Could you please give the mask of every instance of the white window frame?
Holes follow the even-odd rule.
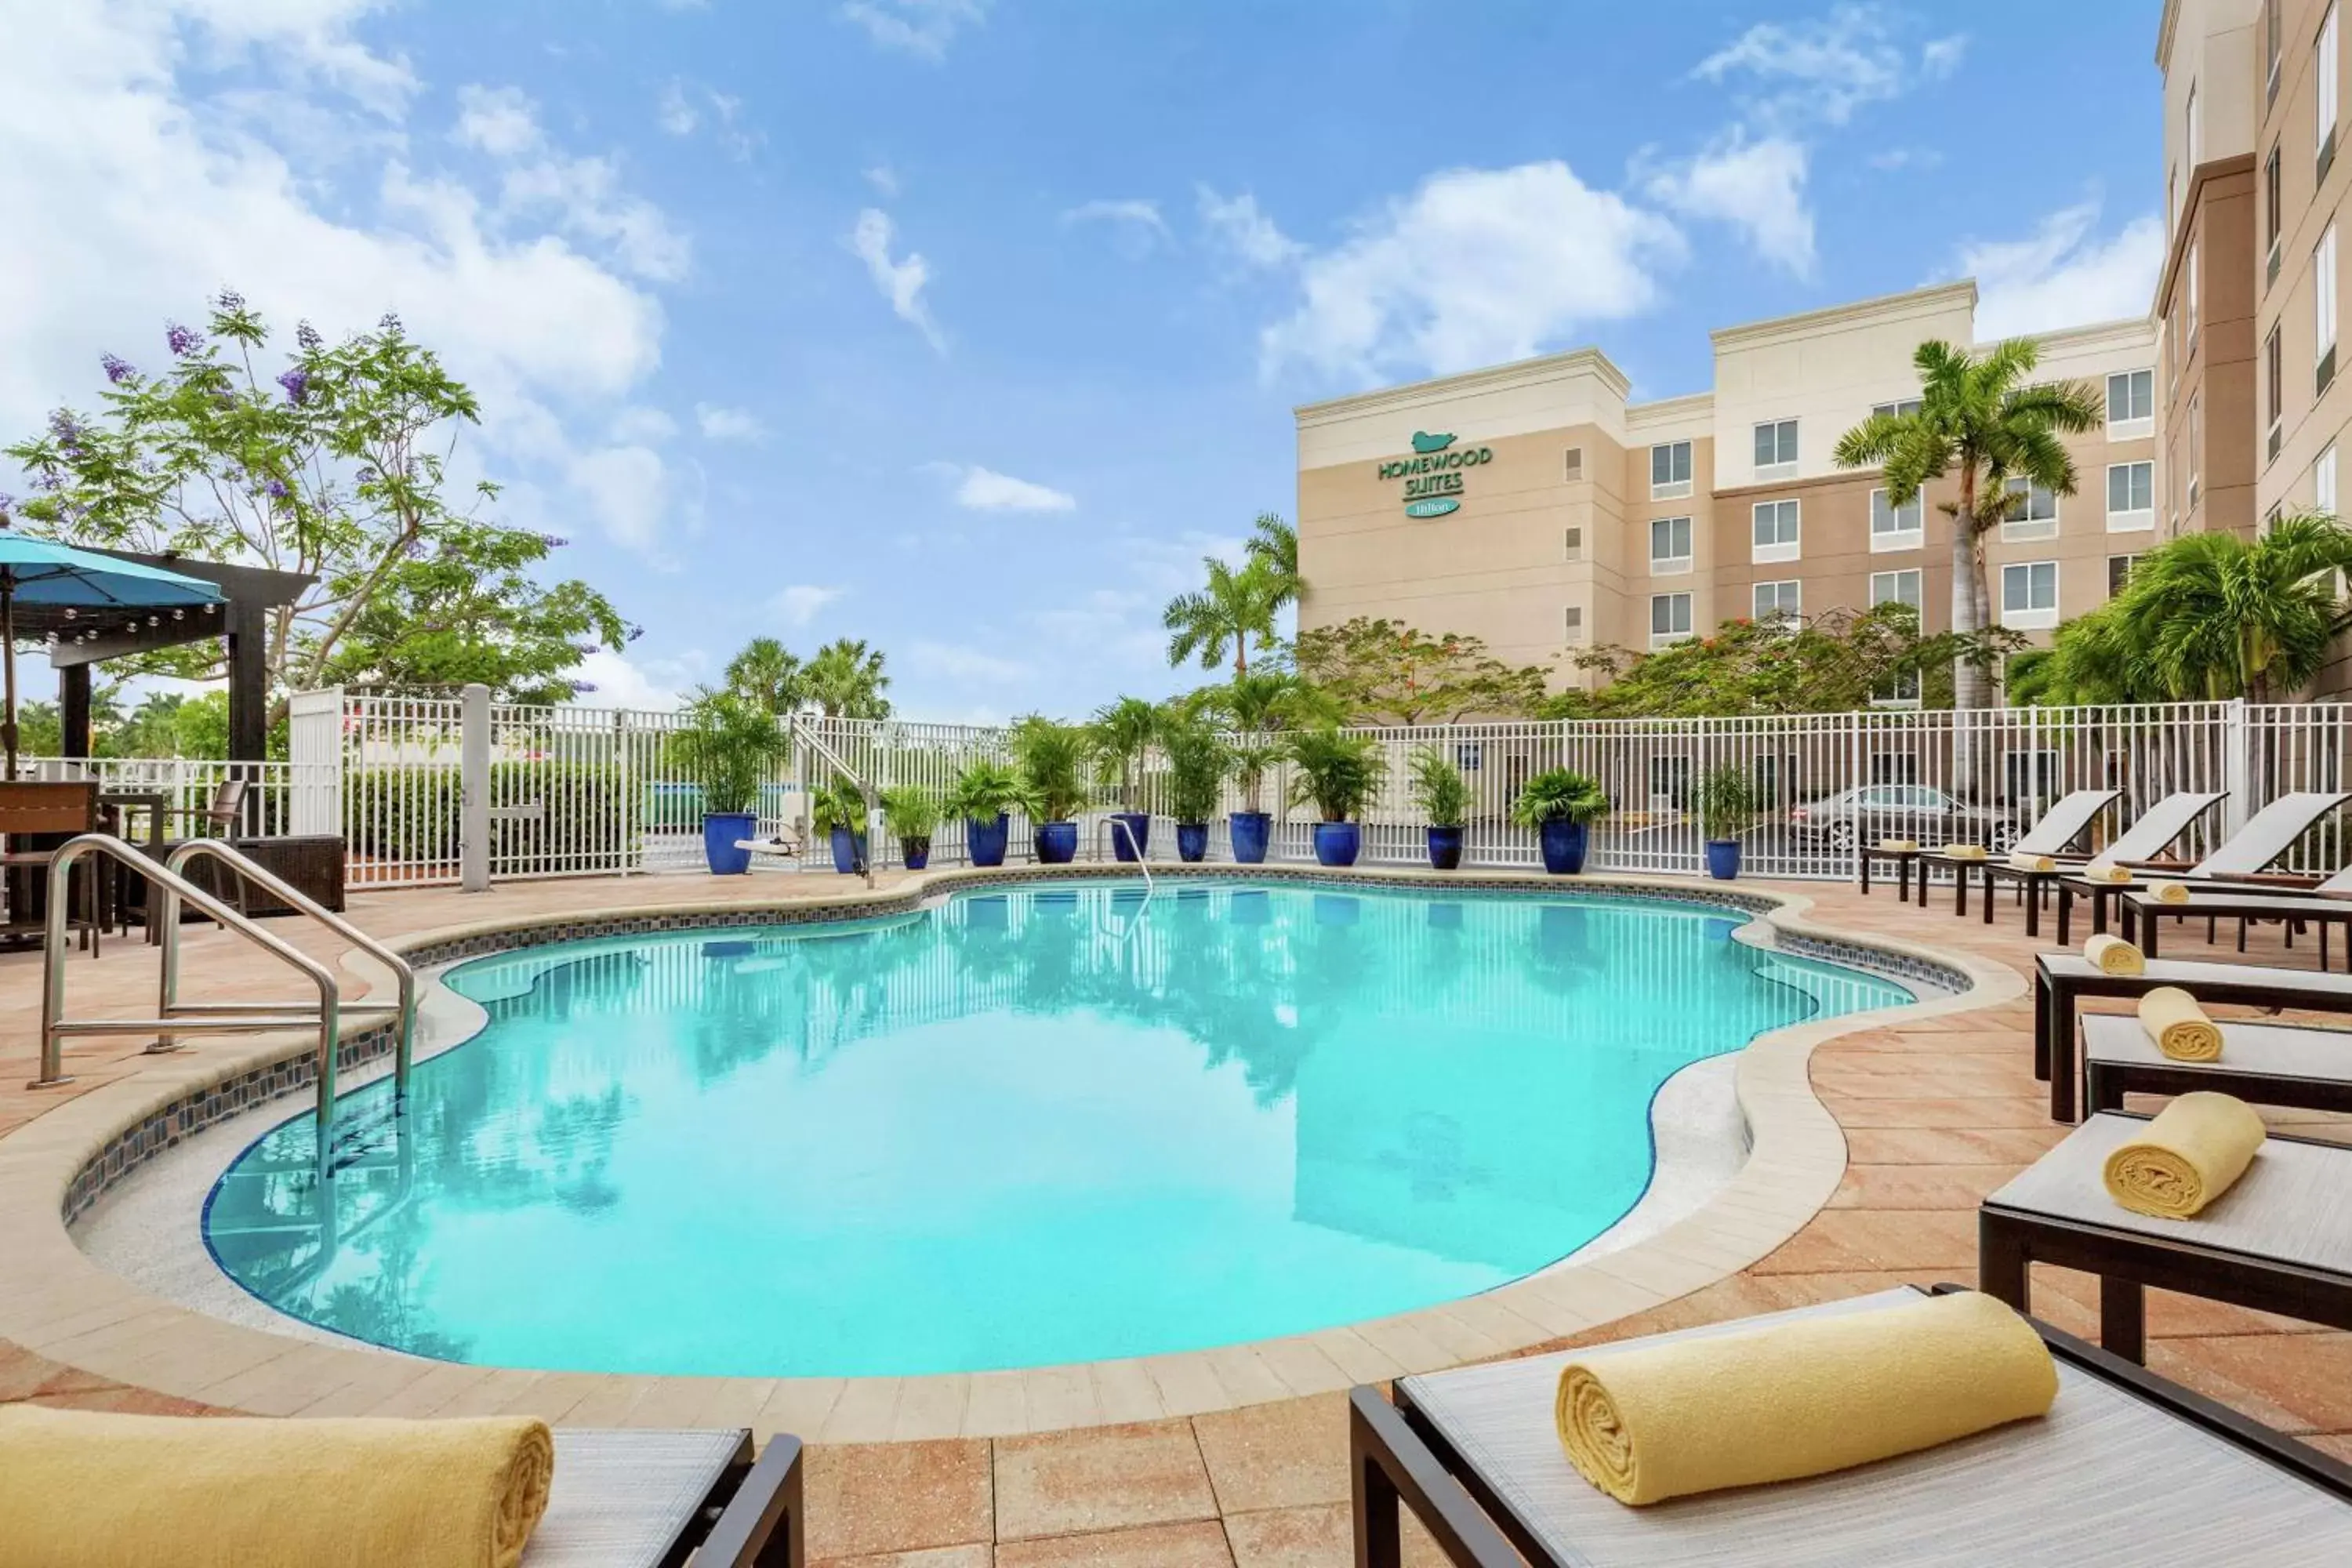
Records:
[[[2129,571],[2134,567],[2143,552],[2130,552],[2107,555],[2108,595],[2111,600],[2119,595],[2123,585],[2116,582],[2115,563],[2120,561],[2125,563],[2125,580],[2127,584]]]
[[[2008,502],[2004,500],[2001,536],[2004,541],[2037,541],[2057,538],[2061,526],[2061,498],[2053,491],[2044,491],[2028,482],[2028,498],[2036,492],[2048,494],[2050,501],[2050,515],[2047,519],[2031,517],[2012,521],[2007,518]],[[2007,481],[2008,486],[2012,487],[2022,481],[2013,477]],[[2007,492],[2012,496],[2017,493],[2013,488]],[[2028,508],[2030,513],[2032,502],[2029,498]]]
[[[2187,344],[2184,357],[2193,357],[2200,326],[2199,299],[2200,247],[2198,240],[2192,237],[2189,246],[2185,260],[2185,276],[2186,296],[2185,309]]]
[[[1782,498],[1778,500],[1756,502],[1751,505],[1751,563],[1759,564],[1791,562],[1801,559],[1802,526],[1801,501],[1794,498]],[[1774,509],[1776,520],[1774,532],[1779,533],[1779,510],[1781,506],[1790,508],[1795,525],[1793,538],[1784,542],[1777,540],[1769,543],[1758,543],[1756,531],[1762,512],[1768,508]]]
[[[1695,472],[1695,457],[1692,441],[1683,440],[1651,444],[1651,500],[1682,499],[1693,494],[1693,476]],[[1681,449],[1685,475],[1678,479],[1670,478],[1662,483],[1657,478],[1657,454],[1662,450],[1669,452],[1668,466],[1670,476],[1674,466],[1671,454],[1677,448]]]
[[[1924,617],[1924,571],[1918,567],[1871,573],[1868,582],[1868,608],[1874,609],[1884,604],[1893,602],[1906,603]],[[1906,599],[1904,592],[1906,579],[1909,579],[1910,596]]]
[[[2332,442],[2315,458],[2314,465],[2314,509],[2323,514],[2336,515],[2338,506],[2337,470],[2337,456],[2336,444]]]
[[[2152,368],[2112,373],[2107,378],[2108,400],[2107,439],[2114,440],[2148,437],[2154,435],[2153,400],[2154,376]],[[2135,405],[2134,384],[2138,377],[2147,377],[2148,414],[2142,416],[2129,416],[2120,420],[2115,417],[2116,383],[2124,383],[2124,405],[2127,411]]]
[[[1649,647],[1654,650],[1691,637],[1695,625],[1694,596],[1690,591],[1651,595]],[[1679,630],[1657,631],[1658,607],[1662,602],[1670,606],[1667,617],[1670,626],[1675,617],[1671,607],[1676,601],[1680,601],[1682,626]]]
[[[1916,413],[1921,408],[1923,400],[1918,395],[1894,401],[1875,404],[1872,406],[1871,413],[1873,418],[1882,415],[1893,417],[1902,417],[1907,413]]]
[[[2200,108],[2199,84],[2193,79],[2188,88],[2184,110],[2185,139],[2188,167],[2193,172],[2200,163],[2201,145],[2201,128]]]
[[[1675,516],[1650,519],[1650,576],[1660,576],[1689,574],[1694,568],[1695,521],[1687,516]],[[1667,525],[1670,542],[1675,523],[1683,524],[1685,550],[1682,554],[1661,556],[1656,553],[1657,531],[1660,524]]]
[[[2336,5],[2329,4],[2317,33],[2315,45],[2315,154],[2324,161],[2332,153],[2335,131],[2339,110],[2338,49],[2338,25]]]
[[[1586,552],[1582,537],[1583,528],[1580,525],[1563,529],[1563,560],[1570,563],[1582,563],[1586,558]]]
[[[2001,567],[1999,625],[2020,630],[2046,629],[2057,625],[2061,576],[2060,563],[2054,560],[2004,563]],[[2032,605],[2034,572],[2047,567],[2051,600],[2047,605]],[[2022,574],[2016,580],[2026,584],[2026,605],[2012,608],[2010,602],[2012,574]]]
[[[2314,249],[2315,365],[2330,355],[2336,347],[2338,325],[2338,304],[2336,267],[2336,226],[2331,222]]]
[[[2192,509],[2197,505],[2201,494],[2201,445],[2202,430],[2201,391],[2189,397],[2187,409],[2187,498],[2189,506]]]
[[[1761,624],[1769,616],[1784,618],[1792,625],[1802,621],[1802,579],[1780,579],[1751,584],[1751,619]],[[1767,589],[1773,590],[1774,608],[1769,612],[1762,608],[1759,596]],[[1781,590],[1793,590],[1794,604],[1784,607],[1779,602],[1782,596]]]
[[[1585,640],[1586,630],[1582,621],[1583,607],[1580,605],[1570,605],[1563,608],[1563,641],[1568,644],[1580,644]]]
[[[1906,509],[1887,508],[1889,518],[1899,522],[1904,510],[1913,510],[1917,526],[1881,530],[1878,526],[1881,507],[1888,494],[1887,487],[1876,487],[1870,491],[1869,550],[1873,552],[1886,552],[1918,549],[1924,545],[1924,494],[1916,495]]]
[[[2107,465],[2107,492],[2106,531],[2112,533],[2154,530],[2156,521],[2153,485],[2153,463],[2151,459],[2138,459]],[[2147,469],[2146,491],[2148,504],[2145,507],[2116,509],[2115,503],[2116,475],[2119,472],[2126,473],[2125,483],[2126,499],[2130,496],[2132,486],[2129,470]]]
[[[1799,467],[1798,451],[1800,439],[1799,420],[1793,417],[1757,422],[1751,431],[1751,458],[1755,452],[1755,437],[1768,429],[1773,432],[1774,460],[1768,463],[1755,463],[1752,478],[1759,483],[1797,477]],[[1786,432],[1789,455],[1784,458],[1778,455],[1781,448],[1781,435]]]

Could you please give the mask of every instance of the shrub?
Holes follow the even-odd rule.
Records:
[[[1433,826],[1459,827],[1465,824],[1472,800],[1471,787],[1454,761],[1434,746],[1421,746],[1412,752],[1410,759],[1412,794]]]
[[[1326,823],[1354,820],[1385,777],[1388,761],[1378,741],[1368,735],[1344,733],[1333,728],[1304,731],[1289,739],[1285,752],[1300,772],[1291,790],[1293,804],[1314,804]]]
[[[1535,774],[1526,782],[1511,808],[1511,819],[1519,826],[1532,828],[1550,820],[1589,825],[1607,816],[1612,805],[1598,782],[1587,775],[1561,768]]]

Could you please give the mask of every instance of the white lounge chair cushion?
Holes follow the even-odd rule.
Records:
[[[738,1430],[559,1430],[555,1432],[556,1459],[548,1512],[526,1546],[522,1568],[656,1568],[738,1450],[742,1436]]]
[[[2084,1054],[2086,1060],[2190,1069],[2224,1078],[2231,1074],[2296,1078],[2325,1081],[2352,1081],[2352,1030],[2230,1022],[2221,1023],[2224,1052],[2220,1059],[2207,1063],[2185,1062],[2165,1057],[2135,1016],[2090,1015],[2082,1018]],[[2226,1090],[2228,1085],[2218,1082],[2211,1087]]]

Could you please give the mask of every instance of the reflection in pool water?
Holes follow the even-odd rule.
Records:
[[[221,1179],[206,1212],[208,1240],[231,1275],[281,1310],[362,1339],[432,1356],[529,1367],[739,1375],[915,1373],[1041,1364],[1217,1345],[1357,1321],[1477,1291],[1549,1264],[1608,1227],[1639,1198],[1651,1171],[1647,1102],[1675,1069],[1791,1021],[1907,1000],[1885,979],[1766,953],[1729,940],[1735,921],[1702,906],[1570,897],[1453,897],[1218,884],[1052,887],[961,897],[925,913],[854,926],[669,934],[540,949],[461,966],[448,979],[491,1015],[482,1036],[416,1068],[407,1110],[394,1119],[386,1085],[348,1095],[330,1176],[319,1177],[311,1119],[299,1114],[254,1144]]]

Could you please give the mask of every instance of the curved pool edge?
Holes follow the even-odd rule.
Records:
[[[1805,894],[1627,877],[1542,878],[1517,873],[1246,867],[1187,868],[1219,877],[1485,891],[1600,892],[1732,907],[1752,917],[1740,939],[1837,960],[1865,954],[1882,973],[1935,973],[1965,983],[1958,993],[1767,1032],[1740,1051],[1735,1088],[1752,1148],[1738,1173],[1693,1214],[1619,1251],[1560,1265],[1475,1296],[1345,1327],[1204,1351],[1019,1371],[904,1377],[768,1379],[548,1373],[435,1362],[339,1339],[331,1342],[232,1323],[153,1295],[100,1266],[77,1245],[68,1225],[104,1191],[188,1133],[305,1089],[306,1041],[289,1032],[201,1057],[163,1057],[0,1138],[0,1249],[25,1263],[0,1279],[0,1336],[47,1358],[169,1395],[262,1414],[538,1414],[551,1419],[629,1426],[741,1425],[829,1442],[989,1436],[1184,1415],[1309,1394],[1522,1351],[1666,1302],[1733,1274],[1779,1247],[1826,1205],[1846,1169],[1843,1132],[1811,1090],[1807,1064],[1821,1042],[1888,1021],[1994,1007],[2024,993],[2015,972],[1958,952],[1815,923]],[[417,932],[396,945],[434,966],[555,941],[693,926],[797,922],[897,912],[958,889],[1122,874],[1114,867],[933,872],[889,889],[752,902],[629,902],[574,919],[510,918]],[[478,1027],[479,1008],[436,984],[426,1049],[446,1049]],[[276,1070],[288,1080],[201,1121],[202,1110]]]

